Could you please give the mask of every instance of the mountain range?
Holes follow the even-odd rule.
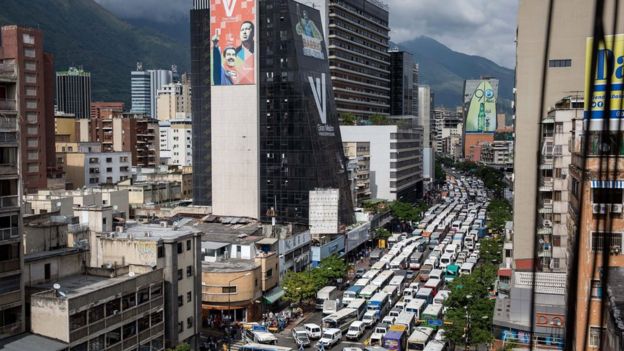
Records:
[[[70,66],[81,66],[92,75],[93,100],[113,100],[130,102],[130,73],[140,61],[145,69],[168,68],[175,63],[180,73],[190,71],[189,17],[166,24],[144,19],[121,19],[99,5],[93,0],[3,0],[0,15],[0,25],[14,24],[39,28],[44,31],[44,45],[46,50],[54,54],[56,70],[65,70]],[[434,102],[436,106],[456,107],[462,103],[463,80],[488,76],[498,78],[501,106],[510,106],[514,81],[514,72],[480,56],[468,55],[454,51],[434,39],[427,37],[419,37],[410,41],[398,44],[400,48],[413,54],[420,67],[420,83],[430,85],[435,95]]]

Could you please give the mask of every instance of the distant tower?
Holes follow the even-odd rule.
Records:
[[[70,67],[69,70],[56,73],[56,102],[59,111],[73,114],[78,118],[90,118],[91,92],[91,77],[89,72],[86,72],[81,68]]]

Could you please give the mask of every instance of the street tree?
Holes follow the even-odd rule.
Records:
[[[507,222],[512,220],[512,209],[510,203],[505,199],[499,198],[497,199],[493,199],[488,206],[487,210],[488,216],[488,227],[494,232],[499,234],[503,231],[505,226]]]
[[[416,208],[412,205],[406,202],[398,201],[394,201],[390,206],[390,208],[394,217],[400,220],[407,221],[419,221],[420,214]]]
[[[480,254],[481,258],[484,262],[499,265],[502,261],[503,238],[500,236],[497,237],[485,238],[481,240]]]
[[[289,271],[285,276],[281,284],[285,291],[284,299],[292,303],[299,304],[306,302],[315,298],[317,290],[324,285],[323,279],[319,274],[315,274],[311,271],[295,272]]]

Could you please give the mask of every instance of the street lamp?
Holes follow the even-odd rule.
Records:
[[[231,283],[237,280],[247,276],[251,275],[251,272],[247,272],[246,274],[240,276],[233,279],[228,282],[228,311],[231,315]],[[231,327],[234,317],[230,315],[228,319],[228,351],[232,350],[231,349]]]

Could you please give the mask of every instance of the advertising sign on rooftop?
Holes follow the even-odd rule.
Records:
[[[590,80],[591,70],[591,56],[593,45],[593,38],[588,38],[586,42],[585,96],[585,118],[596,119],[604,118],[605,114],[610,118],[619,118],[624,117],[623,95],[624,87],[624,34],[606,36],[604,42],[599,42],[596,58],[594,78]],[[593,96],[590,96],[590,90],[593,90]]]

